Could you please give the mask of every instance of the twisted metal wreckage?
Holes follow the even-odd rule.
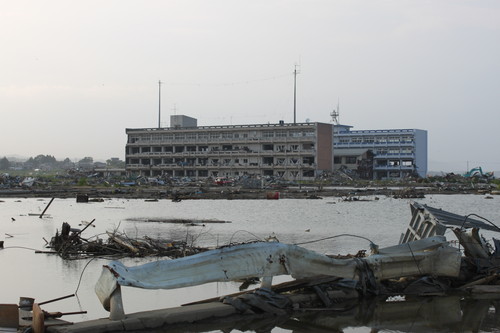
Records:
[[[273,276],[289,275],[295,279],[335,277],[337,282],[342,278],[354,282],[361,296],[370,292],[377,293],[384,289],[383,283],[398,278],[428,276],[453,279],[453,287],[462,288],[472,285],[471,281],[486,281],[485,276],[493,276],[497,251],[493,251],[478,234],[479,227],[486,230],[500,231],[495,225],[440,210],[413,202],[411,204],[412,218],[406,233],[402,235],[399,245],[379,249],[375,244],[371,244],[371,255],[364,257],[355,257],[340,259],[314,252],[295,245],[290,245],[277,242],[258,242],[224,247],[182,258],[154,262],[134,267],[127,267],[115,260],[104,266],[95,288],[96,293],[104,308],[109,311],[111,320],[120,320],[126,317],[122,302],[121,286],[127,286],[148,289],[172,289],[220,281],[233,281],[256,277],[262,278],[260,291],[261,295],[271,291]],[[464,250],[465,258],[462,257],[460,248],[450,244],[444,235],[447,228],[452,228]],[[319,297],[324,298],[320,290],[316,288]],[[227,300],[233,305],[239,302]],[[494,240],[496,247],[498,242]],[[324,300],[325,305],[329,302]]]

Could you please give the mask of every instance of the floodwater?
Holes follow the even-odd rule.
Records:
[[[301,246],[321,253],[338,254],[356,253],[360,249],[369,250],[369,242],[357,235],[368,239],[381,247],[396,245],[411,219],[409,200],[394,199],[387,197],[366,197],[367,201],[344,202],[337,198],[324,198],[320,200],[292,199],[270,200],[187,200],[176,203],[166,200],[148,202],[143,200],[109,199],[102,202],[82,204],[73,199],[55,199],[47,210],[47,216],[41,218],[29,214],[40,214],[48,205],[50,198],[0,198],[0,241],[3,240],[5,249],[0,250],[0,303],[18,303],[20,297],[31,297],[41,302],[76,293],[77,296],[44,305],[44,310],[66,312],[87,311],[87,314],[66,316],[62,319],[76,322],[108,316],[94,293],[94,286],[107,259],[64,260],[54,254],[36,254],[33,250],[43,250],[46,243],[66,221],[76,229],[84,221],[96,221],[81,236],[88,239],[94,236],[105,238],[106,231],[118,230],[133,238],[147,236],[154,238],[185,240],[199,246],[213,246],[262,239],[272,235],[285,243],[311,242]],[[304,314],[301,318],[284,322],[261,323],[272,332],[304,332],[309,327],[315,327],[314,331],[369,332],[374,329],[383,332],[463,331],[460,327],[478,326],[470,329],[485,332],[500,331],[500,315],[495,310],[496,301],[491,299],[470,301],[454,297],[379,303],[362,307],[364,313],[358,313],[359,309],[341,313],[324,311]],[[231,282],[209,284],[174,290],[146,290],[122,287],[124,306],[127,313],[172,307],[199,300],[237,292],[240,284]],[[433,195],[416,201],[462,215],[474,213],[500,226],[500,195],[488,200],[483,195]],[[231,223],[206,223],[204,227],[160,222],[144,222],[157,219],[223,220]],[[254,325],[228,324],[224,328],[214,327],[199,332],[255,331],[262,329]],[[122,259],[126,265],[138,265],[158,258]],[[500,237],[491,232],[483,232],[487,240]],[[286,281],[289,277],[274,278],[275,283]],[[450,238],[454,237],[451,231],[445,235]]]

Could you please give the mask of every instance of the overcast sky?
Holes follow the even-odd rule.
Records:
[[[161,80],[161,124],[168,127],[171,113],[182,114],[197,118],[199,125],[293,122],[293,72],[297,64],[297,121],[331,122],[330,112],[340,103],[340,123],[353,126],[355,130],[372,129],[414,128],[428,130],[429,171],[464,171],[467,167],[482,166],[485,171],[500,170],[500,0],[428,0],[244,0],[98,0],[73,1],[63,0],[0,0],[0,156],[19,155],[29,157],[41,154],[74,159],[90,156],[103,160],[113,157],[125,158],[126,128],[158,127],[158,81]]]

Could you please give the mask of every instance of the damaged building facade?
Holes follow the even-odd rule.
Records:
[[[424,178],[427,173],[427,131],[418,129],[361,130],[351,130],[352,126],[342,125],[334,125],[334,166],[336,170],[343,168],[356,171],[362,179],[397,179],[417,175]]]
[[[167,176],[180,178],[185,177],[193,178],[254,176],[275,177],[290,180],[312,180],[321,175],[340,169],[349,169],[363,179],[392,179],[403,178],[414,175],[425,177],[427,172],[427,131],[415,129],[371,130],[353,131],[350,126],[317,122],[305,123],[286,123],[242,125],[208,126],[198,126],[197,119],[182,115],[173,115],[170,119],[170,127],[126,129],[127,138],[126,151],[126,170],[128,174],[152,177]]]
[[[300,123],[292,124],[281,121],[277,124],[210,126],[197,126],[197,119],[182,115],[171,116],[171,127],[132,129],[125,129],[128,138],[126,146],[126,169],[128,173],[152,177],[168,175],[172,177],[188,177],[192,178],[253,176],[271,176],[294,180],[304,180],[313,179],[324,172],[331,172],[333,168],[333,125],[326,123]]]

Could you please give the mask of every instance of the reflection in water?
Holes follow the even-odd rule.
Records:
[[[417,297],[400,301],[390,302],[374,298],[364,300],[343,311],[338,311],[327,309],[307,309],[295,312],[291,317],[262,315],[241,315],[201,322],[187,326],[169,327],[163,330],[159,329],[153,332],[167,332],[171,333],[192,332],[230,332],[234,330],[245,332],[275,332],[273,331],[300,333],[307,332],[343,332],[347,329],[352,332],[357,328],[363,332],[482,332],[489,332],[496,331],[500,323],[500,317],[498,311],[500,304],[500,298],[472,298],[459,296]]]

